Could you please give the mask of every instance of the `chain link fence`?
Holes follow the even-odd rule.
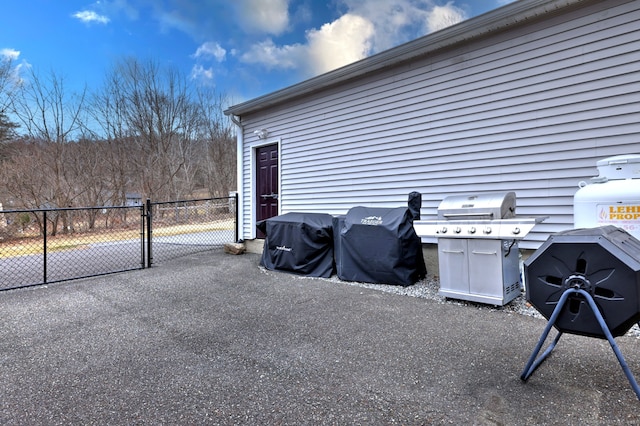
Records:
[[[164,202],[147,202],[147,209],[150,213],[148,222],[150,235],[148,249],[148,265],[190,254],[209,250],[237,240],[236,197]]]
[[[10,210],[0,211],[0,290],[5,290],[145,268],[161,261],[216,248],[237,240],[236,197],[152,203],[148,201],[145,206],[74,208],[30,210]]]

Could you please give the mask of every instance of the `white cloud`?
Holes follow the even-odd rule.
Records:
[[[333,22],[323,25],[320,29],[308,31],[306,35],[307,43],[278,46],[270,39],[255,44],[239,58],[242,62],[262,65],[269,69],[298,69],[303,72],[305,76],[312,76],[327,72],[366,57],[370,52],[370,41],[374,28],[371,22],[357,15],[347,14]]]
[[[434,0],[340,0],[340,4],[350,12],[359,15],[372,22],[375,30],[371,40],[372,44],[372,52],[376,53],[390,48],[459,22],[467,18],[466,12],[455,6],[450,2],[443,6],[436,5]]]
[[[424,10],[413,5],[411,0],[341,0],[341,4],[351,13],[361,16],[371,22],[375,30],[371,38],[371,46],[372,52],[379,52],[387,49],[406,41],[410,38],[414,38],[422,34],[417,34],[414,28],[412,32],[411,25],[415,26],[415,22],[421,20],[421,16],[424,16]]]
[[[11,86],[18,86],[24,83],[25,79],[21,76],[31,68],[31,64],[25,60],[22,60],[18,63],[13,61],[17,61],[21,53],[20,51],[10,48],[0,49],[0,62],[7,61],[5,65],[9,65],[8,74],[4,76],[8,78],[4,82],[0,81],[0,94],[3,90],[2,83],[6,84],[5,88]]]
[[[107,16],[99,14],[93,11],[85,10],[83,11],[79,11],[72,15],[74,17],[85,23],[90,23],[95,22],[103,24],[107,24],[110,20]]]
[[[264,33],[276,35],[283,33],[288,28],[289,22],[288,4],[290,0],[238,0],[236,4],[238,12],[238,17],[240,24],[245,31],[252,33]]]
[[[29,62],[25,61],[22,61],[22,62],[18,64],[13,68],[12,73],[12,77],[14,81],[18,83],[21,83],[25,80],[21,77],[24,73],[29,72],[28,70],[32,68],[32,66]]]
[[[214,67],[212,66],[207,67],[202,64],[210,64],[212,59],[219,63],[224,61],[226,57],[226,50],[221,47],[218,43],[209,41],[204,43],[198,47],[195,53],[191,56],[196,59],[196,63],[192,68],[190,76],[192,80],[196,80],[201,84],[207,86],[214,85]]]
[[[214,58],[216,61],[221,62],[225,59],[226,54],[226,50],[219,45],[218,43],[209,41],[204,43],[198,47],[194,55],[192,55],[196,58]]]
[[[286,45],[277,45],[271,38],[254,44],[239,58],[242,62],[262,65],[269,69],[296,69],[304,73],[305,77],[317,75],[340,67],[432,32],[439,30],[467,19],[467,12],[450,2],[442,6],[435,5],[433,0],[339,0],[339,5],[347,11],[333,22],[322,25],[319,29],[312,29],[306,32],[306,42]],[[243,0],[244,3],[268,4],[257,0]],[[282,0],[278,3],[286,3]]]
[[[268,39],[251,46],[249,50],[239,57],[242,62],[253,64],[261,64],[270,69],[276,68],[281,69],[293,69],[298,67],[305,59],[305,48],[302,44],[287,45],[280,47],[276,46],[272,39]]]
[[[360,16],[349,14],[345,14],[332,23],[323,25],[319,30],[312,30],[307,33],[309,62],[307,62],[307,73],[311,75],[317,75],[340,67],[364,58],[370,53],[371,47],[370,39],[374,33],[374,26],[370,21]]]
[[[450,1],[444,6],[435,6],[428,14],[426,25],[427,32],[434,32],[458,23],[466,19],[466,15],[463,10],[453,5]]]
[[[124,16],[129,20],[134,21],[139,18],[140,12],[138,9],[140,5],[138,0],[97,0],[89,6],[87,6],[87,10],[78,12],[72,16],[82,20],[79,14],[86,14],[87,18],[95,17],[98,22],[105,23],[111,22],[109,17]]]
[[[19,56],[20,55],[20,51],[14,49],[8,48],[4,48],[0,50],[0,57],[4,59],[12,60],[16,60]]]
[[[197,80],[202,83],[209,84],[213,84],[214,72],[212,68],[204,68],[201,64],[197,64],[192,67],[191,73],[191,79]]]
[[[167,32],[172,29],[175,29],[190,35],[195,36],[197,32],[197,26],[196,22],[183,14],[181,10],[164,11],[159,9],[156,13],[157,14],[156,18],[160,26],[161,30]]]

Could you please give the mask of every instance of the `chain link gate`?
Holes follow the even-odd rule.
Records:
[[[237,241],[237,196],[229,197],[154,203],[148,200],[144,205],[114,207],[110,206],[75,208],[0,211],[0,291],[147,268],[153,264],[178,257],[221,247],[226,243]]]

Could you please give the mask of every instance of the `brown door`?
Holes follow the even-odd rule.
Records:
[[[278,215],[278,199],[279,195],[278,184],[278,145],[274,144],[257,148],[256,153],[256,180],[256,196],[257,204],[256,221],[267,219]],[[257,238],[263,238],[266,236],[259,230],[257,230]]]

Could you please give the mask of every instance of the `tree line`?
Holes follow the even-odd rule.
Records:
[[[213,197],[226,196],[236,188],[236,150],[233,126],[222,112],[227,98],[213,89],[195,86],[189,78],[173,68],[160,66],[155,62],[129,58],[118,61],[106,75],[103,84],[96,89],[70,93],[65,78],[54,72],[40,74],[30,67],[18,77],[12,60],[5,58],[0,63],[0,200],[6,208],[43,208],[124,205],[128,193],[138,193],[142,199],[177,200],[192,197],[196,191],[202,190]]]

